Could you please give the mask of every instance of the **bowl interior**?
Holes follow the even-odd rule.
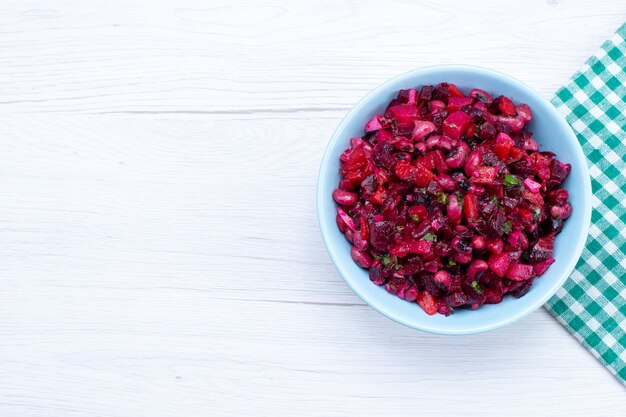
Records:
[[[555,293],[572,271],[582,251],[587,234],[591,213],[591,189],[586,161],[581,148],[569,125],[559,116],[555,108],[536,92],[520,82],[502,74],[481,68],[462,66],[440,66],[426,68],[405,74],[391,80],[374,90],[352,109],[338,127],[332,137],[322,161],[318,183],[318,214],[323,237],[330,255],[340,273],[353,290],[367,303],[383,314],[405,325],[429,332],[449,334],[467,334],[490,330],[511,323],[540,307]],[[533,121],[528,125],[541,149],[554,152],[559,159],[572,165],[572,170],[564,185],[570,195],[573,213],[556,239],[554,256],[556,260],[546,273],[536,280],[528,293],[519,300],[507,295],[501,304],[483,306],[477,310],[457,309],[453,315],[446,317],[441,315],[427,316],[417,304],[404,301],[375,285],[369,280],[367,271],[357,266],[350,256],[350,245],[335,224],[336,206],[331,196],[339,181],[339,155],[349,144],[350,138],[363,136],[365,123],[375,115],[384,111],[388,102],[396,95],[398,90],[428,84],[436,84],[444,81],[453,83],[465,91],[471,88],[482,89],[496,96],[502,94],[508,96],[515,102],[526,102],[533,110]]]

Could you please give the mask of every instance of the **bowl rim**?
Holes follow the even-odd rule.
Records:
[[[316,202],[318,223],[325,247],[335,267],[343,279],[353,291],[369,306],[376,311],[398,323],[414,329],[436,334],[449,335],[465,335],[485,332],[503,327],[521,319],[540,308],[560,289],[571,274],[581,255],[587,240],[590,226],[592,209],[592,191],[588,164],[581,145],[569,124],[550,101],[545,98],[536,90],[525,83],[507,74],[497,71],[478,66],[461,64],[447,64],[423,67],[403,73],[389,79],[376,87],[359,100],[347,113],[334,130],[325,148],[318,172],[316,188]],[[367,102],[391,84],[407,82],[414,78],[443,70],[464,71],[478,73],[503,80],[529,92],[545,104],[555,115],[576,145],[575,150],[577,165],[581,167],[584,180],[583,188],[584,204],[583,222],[580,237],[575,247],[574,253],[569,262],[564,268],[560,278],[540,297],[533,303],[522,309],[495,322],[481,325],[479,324],[459,329],[452,329],[441,326],[410,322],[399,317],[395,314],[394,309],[388,305],[372,299],[353,286],[350,278],[339,260],[339,255],[329,249],[329,237],[326,231],[329,227],[337,226],[329,223],[322,215],[324,199],[331,198],[325,194],[321,186],[322,180],[327,173],[333,145],[340,139],[340,134],[344,129],[349,120],[361,111]]]

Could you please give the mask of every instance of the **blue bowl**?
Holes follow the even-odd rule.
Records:
[[[553,106],[536,91],[519,81],[501,73],[481,68],[462,65],[447,65],[423,68],[401,75],[384,83],[361,100],[347,115],[339,125],[332,136],[323,156],[318,177],[317,196],[318,217],[323,238],[331,258],[342,277],[354,291],[369,305],[386,316],[402,324],[419,330],[441,334],[472,334],[495,329],[510,324],[536,310],[546,302],[563,284],[574,268],[582,252],[588,232],[591,215],[591,185],[585,156],[577,139],[570,127]],[[339,181],[340,155],[349,145],[350,138],[364,135],[364,125],[375,115],[383,112],[388,102],[393,99],[399,90],[428,84],[433,85],[443,81],[453,83],[465,91],[475,87],[497,95],[502,94],[509,97],[515,102],[527,103],[533,111],[533,118],[529,126],[541,149],[554,152],[559,159],[572,165],[572,170],[563,186],[569,191],[573,213],[556,239],[554,256],[556,260],[546,273],[536,280],[527,294],[519,300],[507,295],[500,304],[481,306],[479,310],[458,309],[449,318],[442,315],[429,316],[415,303],[408,302],[386,292],[384,288],[375,285],[369,280],[368,272],[355,264],[350,255],[350,244],[338,229],[336,223],[336,205],[331,196]]]

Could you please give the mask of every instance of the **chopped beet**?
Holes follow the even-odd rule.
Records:
[[[530,106],[477,89],[466,94],[452,83],[401,90],[382,114],[375,115],[365,126],[363,138],[351,138],[351,146],[341,154],[341,179],[332,196],[337,204],[337,226],[351,244],[351,256],[358,265],[369,270],[370,281],[404,300],[418,303],[427,314],[451,315],[456,307],[475,309],[482,305],[499,303],[507,293],[518,299],[530,290],[534,280],[546,272],[555,261],[553,257],[555,238],[572,212],[568,193],[562,186],[572,166],[557,160],[552,152],[542,152],[526,126],[533,116]]]
[[[467,114],[462,111],[457,111],[452,113],[444,120],[442,128],[442,133],[447,136],[453,139],[460,139],[465,133],[468,128],[471,121],[471,117]]]

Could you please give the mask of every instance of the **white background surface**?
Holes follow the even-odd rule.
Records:
[[[387,78],[417,67],[441,63],[466,63],[492,67],[524,80],[548,97],[626,20],[624,1],[339,1],[114,1],[88,2],[52,0],[3,2],[0,6],[0,368],[0,416],[5,417],[44,416],[397,416],[401,415],[560,416],[616,416],[623,412],[624,388],[543,309],[507,328],[472,337],[445,337],[419,333],[380,316],[353,294],[334,269],[321,242],[314,210],[317,167],[329,135],[352,104]]]

